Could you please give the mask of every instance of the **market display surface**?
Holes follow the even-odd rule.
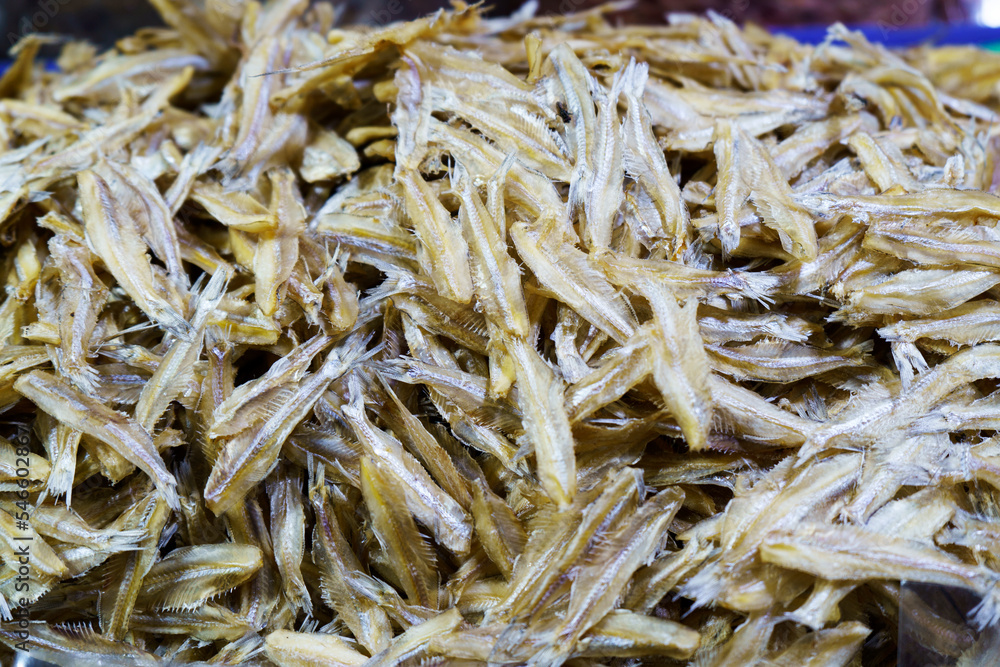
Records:
[[[1000,621],[1000,345],[1000,199],[993,195],[998,57],[964,47],[892,53],[837,25],[823,45],[807,46],[717,17],[675,16],[661,28],[610,25],[604,8],[570,16],[489,18],[465,4],[410,23],[342,28],[332,5],[309,3],[153,0],[171,28],[142,31],[103,55],[84,44],[63,43],[55,72],[36,58],[48,35],[27,36],[0,82],[0,260],[7,293],[0,307],[0,405],[8,439],[0,441],[0,571],[3,661],[22,649],[56,664],[498,664],[885,665],[896,659],[901,605],[934,640],[928,663],[986,664],[997,635],[977,632]],[[967,626],[943,618],[900,583],[904,581],[963,589],[979,600]]]

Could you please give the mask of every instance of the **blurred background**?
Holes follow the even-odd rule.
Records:
[[[617,14],[623,21],[635,23],[662,23],[667,12],[699,12],[710,8],[738,22],[752,21],[770,27],[816,27],[838,21],[853,25],[866,24],[884,37],[891,38],[895,33],[934,26],[964,25],[1000,26],[1000,0],[637,0],[631,9]],[[114,40],[139,28],[160,23],[156,12],[143,0],[0,0],[0,25],[7,47],[16,36],[26,31],[56,33],[87,38],[103,46],[110,46]],[[411,19],[447,5],[446,0],[348,0],[344,21],[382,24],[397,20]],[[540,0],[539,14],[569,13],[598,4],[600,0]],[[508,14],[520,6],[521,0],[495,0],[485,3],[492,6],[494,14]]]

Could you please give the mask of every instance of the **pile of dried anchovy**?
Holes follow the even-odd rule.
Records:
[[[934,639],[928,661],[989,655],[995,636],[977,631],[1000,620],[1000,279],[1000,199],[992,195],[996,86],[969,50],[892,53],[839,26],[816,48],[713,17],[674,16],[669,27],[611,27],[599,9],[571,16],[488,19],[464,3],[421,20],[379,27],[338,27],[333,6],[302,1],[152,0],[171,28],[142,31],[100,56],[84,43],[63,44],[55,73],[37,59],[49,36],[27,36],[0,82],[0,258],[7,296],[0,306],[0,399],[7,438],[0,441],[0,605],[4,663],[19,649],[62,665],[188,663],[281,665],[574,664],[806,665],[892,664],[902,616]],[[901,581],[964,589],[978,601],[968,626],[943,617]]]

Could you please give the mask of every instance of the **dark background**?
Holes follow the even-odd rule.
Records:
[[[767,25],[827,24],[837,20],[851,23],[887,21],[899,26],[901,18],[908,26],[916,27],[930,20],[961,21],[971,13],[967,8],[978,0],[638,0],[632,9],[621,14],[623,20],[635,23],[662,23],[664,13],[670,11],[701,11],[711,8],[739,22],[750,20]],[[141,27],[161,24],[156,13],[144,0],[0,0],[0,33],[6,51],[15,35],[29,31],[85,37],[103,46],[110,46],[118,38],[131,33]],[[414,18],[448,4],[445,0],[348,0],[347,22],[377,23]],[[539,14],[565,13],[599,4],[596,0],[541,0]],[[493,0],[494,14],[508,14],[522,3],[514,0]]]

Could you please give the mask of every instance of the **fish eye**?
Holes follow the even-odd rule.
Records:
[[[568,110],[562,102],[557,102],[556,107],[558,113],[560,117],[564,123],[568,123],[572,121],[572,116]]]

